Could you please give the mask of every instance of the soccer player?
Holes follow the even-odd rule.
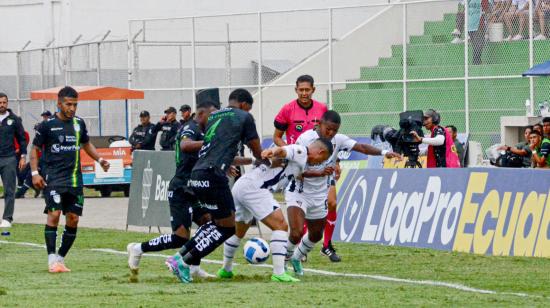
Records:
[[[169,185],[168,196],[171,218],[172,234],[164,234],[149,241],[140,243],[131,243],[127,245],[129,267],[133,275],[137,275],[141,257],[143,253],[180,248],[190,239],[190,228],[193,220],[199,226],[210,220],[210,216],[205,209],[199,206],[197,201],[187,184],[194,166],[198,159],[198,153],[203,144],[204,135],[203,131],[210,113],[217,110],[215,102],[205,101],[197,105],[197,118],[187,122],[177,133],[175,146],[176,172]],[[191,265],[191,274],[204,278],[215,277],[200,269],[200,262]]]
[[[306,147],[318,138],[325,138],[331,140],[333,147],[333,153],[330,158],[321,164],[315,165],[307,165],[302,180],[293,180],[285,192],[290,230],[287,252],[287,256],[297,275],[303,275],[301,259],[308,254],[321,239],[327,216],[327,199],[336,161],[337,154],[341,151],[355,151],[369,155],[384,155],[389,158],[399,157],[399,154],[378,149],[367,144],[361,144],[342,134],[338,134],[341,121],[339,114],[334,111],[328,111],[322,116],[319,129],[304,132],[295,143]],[[304,220],[307,224],[308,231],[303,235],[303,228]]]
[[[256,159],[261,160],[261,148],[260,141],[252,115],[248,112],[252,107],[253,99],[250,93],[244,89],[236,89],[229,95],[229,106],[211,114],[209,118],[203,145],[199,153],[199,159],[192,171],[188,185],[192,189],[202,206],[208,208],[213,220],[201,226],[194,235],[175,256],[167,259],[166,264],[171,271],[179,278],[182,283],[188,283],[192,281],[190,273],[190,266],[209,254],[235,233],[235,206],[226,174],[238,151],[240,142],[247,145]]]
[[[224,242],[224,265],[218,272],[219,278],[232,278],[234,274],[232,270],[234,255],[247,231],[253,218],[262,222],[272,230],[270,245],[273,264],[273,273],[270,280],[278,282],[295,282],[299,280],[287,274],[284,267],[288,234],[288,226],[278,203],[274,198],[270,190],[282,180],[289,180],[300,175],[307,164],[314,165],[322,163],[332,155],[332,145],[329,139],[317,139],[306,147],[297,145],[291,145],[267,149],[262,152],[262,159],[272,159],[271,167],[264,165],[259,165],[250,172],[241,177],[232,188],[232,192],[236,210],[236,233]]]
[[[48,256],[49,273],[70,272],[64,263],[64,259],[75,240],[79,218],[82,214],[84,203],[80,156],[81,148],[93,159],[99,163],[104,171],[108,171],[110,163],[99,156],[94,145],[90,142],[85,123],[81,118],[75,116],[78,103],[78,94],[72,87],[64,87],[58,93],[57,106],[59,110],[56,114],[36,127],[36,135],[33,141],[33,146],[31,154],[32,183],[38,189],[43,189],[46,206],[44,212],[47,216],[47,222],[45,226],[45,239]],[[57,228],[61,214],[65,215],[66,223],[59,249],[56,255]],[[40,174],[38,170],[38,162],[39,152],[43,150]]]
[[[297,95],[297,99],[291,101],[283,106],[275,118],[274,123],[275,129],[273,137],[273,142],[278,146],[283,146],[287,144],[294,144],[301,134],[306,131],[317,127],[323,114],[327,111],[326,105],[313,99],[312,97],[316,90],[313,77],[309,75],[302,75],[297,78],[296,82],[295,91]],[[335,201],[336,199],[336,192],[331,190],[329,197],[329,207],[334,208],[334,214],[336,207]],[[334,250],[332,250],[334,253],[330,255],[331,260],[335,260],[340,261]],[[336,169],[337,175],[339,178],[339,164],[337,162]],[[304,225],[304,234],[307,230],[306,224]],[[286,144],[283,139],[283,135],[286,135]],[[329,216],[331,216],[331,212],[329,209]],[[326,222],[329,224],[330,220]]]

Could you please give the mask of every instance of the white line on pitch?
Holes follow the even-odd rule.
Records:
[[[304,268],[304,271],[322,275],[343,277],[358,278],[366,278],[380,281],[404,283],[408,284],[425,285],[450,288],[466,292],[497,295],[508,295],[522,297],[533,297],[540,298],[540,296],[523,293],[509,292],[500,292],[489,290],[474,288],[459,284],[439,281],[406,279],[387,276],[349,273],[341,273],[322,270]],[[40,244],[25,242],[16,242],[0,240],[0,244],[11,244],[41,248],[45,248],[45,246]],[[112,249],[98,248],[89,249],[90,251],[100,252],[121,255],[127,255],[127,252]],[[149,257],[166,258],[170,255],[148,253],[146,254],[142,256]],[[223,262],[214,260],[202,259],[201,261],[205,263],[216,264],[223,264]],[[251,266],[272,268],[272,265],[264,264],[254,265]]]

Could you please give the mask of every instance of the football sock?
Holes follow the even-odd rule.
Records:
[[[224,250],[223,267],[226,271],[231,272],[232,270],[233,264],[233,260],[235,253],[237,250],[240,244],[241,239],[235,235],[234,235],[227,239],[224,243]]]
[[[48,255],[54,254],[55,256],[56,248],[57,228],[58,227],[54,227],[47,225],[45,225],[45,232],[44,230],[45,237],[45,241]]]
[[[273,274],[278,275],[284,274],[285,270],[284,271],[284,266],[287,249],[287,244],[288,232],[279,230],[273,231],[271,236],[270,247],[272,257],[273,269]]]
[[[180,248],[182,246],[186,243],[188,239],[179,236],[175,234],[163,234],[149,241],[141,243],[141,249],[143,253],[149,252]]]
[[[184,262],[190,265],[206,256],[216,249],[217,247],[221,245],[230,237],[235,234],[235,227],[224,227],[218,226],[213,222],[208,222],[197,229],[194,236],[185,244],[179,252]]]
[[[305,234],[300,242],[300,243],[295,251],[294,250],[293,258],[299,260],[306,256],[313,248],[315,244],[314,242],[310,241],[308,234]]]
[[[60,257],[65,257],[69,250],[72,246],[76,238],[77,228],[77,227],[72,228],[74,227],[65,226],[65,228],[62,236],[61,243],[58,253]]]
[[[324,233],[324,239],[323,246],[324,248],[328,247],[330,242],[332,238],[335,227],[335,225],[337,218],[337,212],[335,211],[328,211],[327,219],[326,221]]]
[[[292,243],[289,239],[287,242],[287,246],[286,259],[289,259],[294,254],[295,248],[297,244]]]

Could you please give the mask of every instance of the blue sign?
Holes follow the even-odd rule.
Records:
[[[550,257],[550,170],[481,168],[476,169],[383,169],[377,171],[361,169],[344,170],[338,184],[339,207],[334,239],[339,241],[373,243],[402,246],[419,247],[494,255],[515,256],[537,256]]]

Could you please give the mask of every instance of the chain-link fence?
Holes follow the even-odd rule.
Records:
[[[11,109],[22,117],[24,126],[29,133],[33,135],[32,127],[41,120],[40,114],[45,110],[56,111],[55,102],[51,101],[39,101],[31,100],[31,91],[66,85],[85,86],[94,86],[105,85],[119,87],[127,87],[128,73],[128,52],[127,41],[100,41],[69,46],[44,48],[0,53],[0,79],[3,91],[8,95]],[[78,115],[85,118],[91,135],[126,135],[124,123],[119,119],[125,115],[124,101],[102,101],[101,124],[101,130],[99,126],[99,116],[98,102],[80,101]]]
[[[342,132],[352,135],[370,135],[371,128],[378,124],[398,125],[398,113],[408,110],[433,108],[441,112],[443,125],[455,125],[459,131],[469,133],[470,139],[481,142],[485,147],[500,141],[500,116],[526,115],[525,101],[530,100],[532,107],[548,97],[549,83],[542,79],[523,78],[520,74],[549,55],[550,41],[533,39],[540,32],[536,25],[537,8],[517,8],[515,13],[479,0],[455,1],[433,1],[381,4],[344,8],[165,19],[131,20],[129,26],[131,86],[147,91],[143,107],[157,108],[159,114],[166,106],[194,102],[193,92],[200,88],[219,87],[222,103],[232,88],[244,87],[253,91],[257,103],[253,111],[263,135],[271,135],[273,119],[282,104],[295,98],[294,81],[300,74],[310,74],[317,80],[315,97],[343,115]],[[137,117],[139,108],[132,112],[133,119]]]
[[[454,125],[485,147],[500,141],[500,120],[501,116],[535,114],[538,102],[548,99],[550,81],[543,78],[523,78],[520,73],[550,56],[550,40],[546,40],[549,20],[539,21],[538,7],[502,8],[499,1],[490,6],[483,0],[452,1],[446,0],[425,0],[421,1],[309,10],[302,10],[159,19],[129,20],[128,41],[101,42],[12,53],[0,53],[0,69],[14,73],[0,76],[3,86],[16,103],[22,102],[20,112],[25,119],[36,117],[48,102],[28,102],[30,90],[67,84],[78,85],[112,85],[144,90],[146,99],[130,102],[130,126],[136,125],[140,110],[147,109],[155,122],[167,107],[195,103],[195,91],[205,88],[219,88],[221,101],[225,103],[230,90],[240,87],[247,88],[254,94],[255,104],[253,111],[262,135],[269,136],[273,131],[273,119],[283,104],[295,98],[294,83],[298,75],[309,74],[315,78],[317,88],[314,97],[343,115],[342,133],[358,136],[368,136],[372,127],[378,124],[398,125],[398,113],[407,110],[434,108],[442,113],[442,125]],[[102,133],[123,134],[124,126],[119,120],[123,105],[112,101],[103,112]],[[79,113],[89,119],[92,133],[98,134],[97,108],[94,102],[80,104]],[[16,58],[16,67],[4,67],[8,58]],[[531,105],[526,109],[526,99]]]

